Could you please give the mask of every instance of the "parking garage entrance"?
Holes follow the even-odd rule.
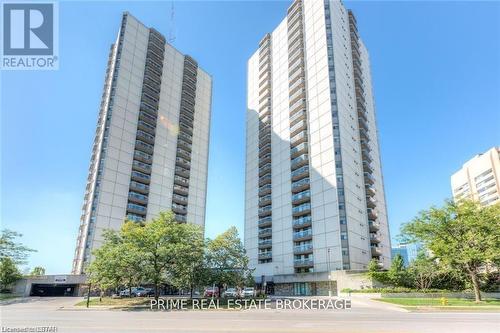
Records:
[[[76,296],[77,284],[32,284],[31,289],[30,296],[54,297],[55,296]]]

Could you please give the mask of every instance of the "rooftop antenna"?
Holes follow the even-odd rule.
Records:
[[[170,20],[170,24],[168,36],[168,41],[171,45],[175,40],[176,39],[175,32],[175,14],[174,1],[171,2]]]

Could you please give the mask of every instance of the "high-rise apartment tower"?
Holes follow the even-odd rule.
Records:
[[[182,54],[166,42],[164,36],[154,29],[148,28],[128,13],[124,13],[118,37],[110,50],[101,105],[93,147],[72,272],[76,275],[83,272],[91,257],[91,251],[102,244],[102,232],[106,229],[119,229],[125,220],[141,221],[155,217],[160,211],[173,210],[177,221],[204,225],[205,213],[212,79],[192,57]]]
[[[329,271],[353,271],[366,269],[370,260],[376,259],[382,267],[390,267],[391,248],[387,216],[368,52],[358,33],[356,20],[352,12],[346,10],[341,2],[296,0],[290,5],[286,17],[273,32],[264,36],[257,50],[248,61],[248,75],[246,161],[245,246],[258,283],[265,282],[269,290],[279,294],[326,294]]]

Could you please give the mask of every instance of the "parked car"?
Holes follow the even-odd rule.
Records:
[[[203,295],[205,297],[218,297],[219,295],[219,291],[218,287],[212,288],[214,287],[208,287],[210,288],[206,288]]]
[[[224,293],[224,297],[234,298],[239,297],[240,294],[236,288],[227,288]]]
[[[255,289],[252,287],[245,287],[242,291],[242,297],[254,297],[255,295]]]
[[[138,288],[138,290],[136,292],[136,296],[139,297],[143,297],[154,296],[155,293],[153,288]]]
[[[130,295],[130,291],[128,288],[121,291],[119,295],[122,297],[136,297],[140,295],[138,294],[145,293],[146,291],[146,289],[142,287],[135,287],[131,289],[131,293]]]

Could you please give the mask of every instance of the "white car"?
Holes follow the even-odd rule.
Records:
[[[239,293],[236,288],[227,288],[229,289],[225,290],[224,295],[226,297],[234,298],[239,297]]]
[[[254,297],[255,295],[255,289],[252,287],[245,287],[242,291],[242,296],[245,297]]]

